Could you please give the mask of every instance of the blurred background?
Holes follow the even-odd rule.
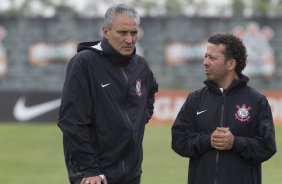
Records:
[[[141,16],[141,22],[139,40],[137,47],[137,52],[146,58],[159,84],[160,90],[157,95],[155,106],[155,111],[147,137],[145,135],[145,158],[153,162],[145,162],[145,167],[154,173],[159,171],[158,164],[152,165],[159,155],[153,155],[156,151],[156,144],[161,144],[160,149],[164,147],[170,148],[170,126],[189,92],[203,86],[203,82],[205,78],[202,65],[208,36],[216,32],[231,32],[243,39],[248,51],[248,65],[243,73],[250,77],[250,85],[256,88],[266,95],[271,106],[276,127],[280,132],[282,121],[282,0],[228,0],[222,1],[212,0],[128,0],[120,1],[102,0],[0,0],[0,146],[10,148],[0,152],[0,164],[0,183],[13,183],[17,180],[12,176],[25,170],[15,171],[20,162],[25,169],[36,157],[38,162],[47,167],[46,163],[41,163],[45,158],[42,154],[49,157],[58,159],[48,162],[59,165],[50,165],[51,168],[60,168],[60,172],[53,169],[44,172],[51,178],[64,178],[60,180],[51,180],[47,183],[67,183],[61,144],[61,134],[56,126],[60,97],[68,61],[76,52],[77,42],[100,40],[102,35],[100,29],[103,23],[103,15],[110,4],[118,2],[130,3],[135,7]],[[175,174],[181,174],[179,183],[186,183],[187,163],[181,160],[171,162],[167,167],[174,168],[159,174],[175,179]],[[26,177],[27,183],[41,182],[45,175],[31,174],[38,170],[35,163],[34,167],[29,170],[30,177]],[[277,167],[272,165],[264,170],[275,175],[268,178],[266,183],[279,183]],[[152,176],[146,174],[146,169],[143,183],[165,183]],[[33,156],[29,152],[38,144],[38,155]],[[174,153],[167,151],[171,159],[176,159]],[[280,155],[273,164],[282,163]],[[19,157],[19,155],[30,155],[30,157]],[[42,150],[53,151],[41,153]],[[165,163],[168,157],[163,156]],[[26,150],[23,154],[19,150]],[[45,147],[42,142],[47,142]],[[157,140],[165,142],[155,142]]]

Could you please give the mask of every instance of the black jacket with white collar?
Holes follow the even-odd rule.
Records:
[[[100,42],[87,42],[79,44],[78,48],[78,52],[71,60],[68,65],[63,91],[58,124],[63,133],[65,158],[70,180],[72,180],[83,177],[105,174],[109,183],[114,183],[119,178],[124,176],[131,177],[135,177],[135,175],[141,175],[142,151],[142,144],[145,126],[153,114],[153,105],[158,86],[153,75],[144,58],[134,53],[130,56],[125,56],[121,55],[112,48],[105,38]],[[135,173],[128,174],[134,171]]]
[[[271,110],[266,97],[247,85],[248,79],[245,75],[240,75],[238,80],[234,80],[232,84],[223,92],[213,83],[205,81],[206,86],[189,94],[188,98],[182,107],[172,127],[172,149],[182,156],[190,158],[189,167],[189,184],[209,184],[213,183],[222,184],[261,184],[261,163],[269,159],[276,151],[275,137],[274,128]],[[214,149],[211,145],[211,133],[218,127],[229,127],[235,138],[232,149],[227,151],[221,151]]]

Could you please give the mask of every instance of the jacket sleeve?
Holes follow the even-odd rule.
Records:
[[[273,120],[271,110],[267,100],[263,95],[257,106],[259,111],[257,112],[258,116],[255,129],[254,130],[254,135],[251,137],[247,137],[235,136],[234,142],[232,150],[241,157],[246,160],[254,164],[259,164],[267,160],[276,153],[275,133]]]
[[[92,134],[94,126],[92,120],[93,113],[92,105],[91,101],[93,101],[91,91],[90,93],[88,82],[86,75],[86,66],[83,66],[82,60],[80,56],[75,56],[70,62],[68,66],[62,96],[62,100],[59,114],[59,118],[58,125],[63,133],[63,143],[65,155],[66,164],[68,168],[69,172],[77,171],[75,172],[80,173],[85,177],[97,175],[101,174],[99,168],[98,162],[96,157],[97,153],[97,145],[94,144],[95,140]]]
[[[153,114],[155,98],[155,94],[158,90],[158,85],[155,78],[152,73],[150,69],[149,71],[149,78],[151,86],[150,89],[148,96],[147,103],[147,123],[150,120]]]
[[[181,156],[193,158],[191,157],[197,157],[211,149],[212,149],[210,142],[210,134],[207,134],[203,132],[198,132],[195,127],[195,110],[196,104],[193,96],[192,92],[188,97],[177,116],[177,117],[172,127],[172,149]]]

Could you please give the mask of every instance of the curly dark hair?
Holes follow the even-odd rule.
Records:
[[[227,60],[231,59],[235,59],[236,60],[236,64],[235,71],[237,75],[241,74],[245,67],[246,67],[247,59],[247,53],[246,48],[242,40],[230,33],[216,33],[208,38],[208,42],[216,45],[221,44],[225,46],[225,49],[223,53],[226,59]]]

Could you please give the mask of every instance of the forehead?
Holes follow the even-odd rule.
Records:
[[[223,44],[219,44],[215,45],[217,44],[208,43],[207,48],[207,54],[218,55],[224,55],[225,46]]]
[[[118,15],[116,15],[112,24],[112,27],[119,29],[137,29],[138,27],[138,22],[136,18],[128,15],[122,14]]]

